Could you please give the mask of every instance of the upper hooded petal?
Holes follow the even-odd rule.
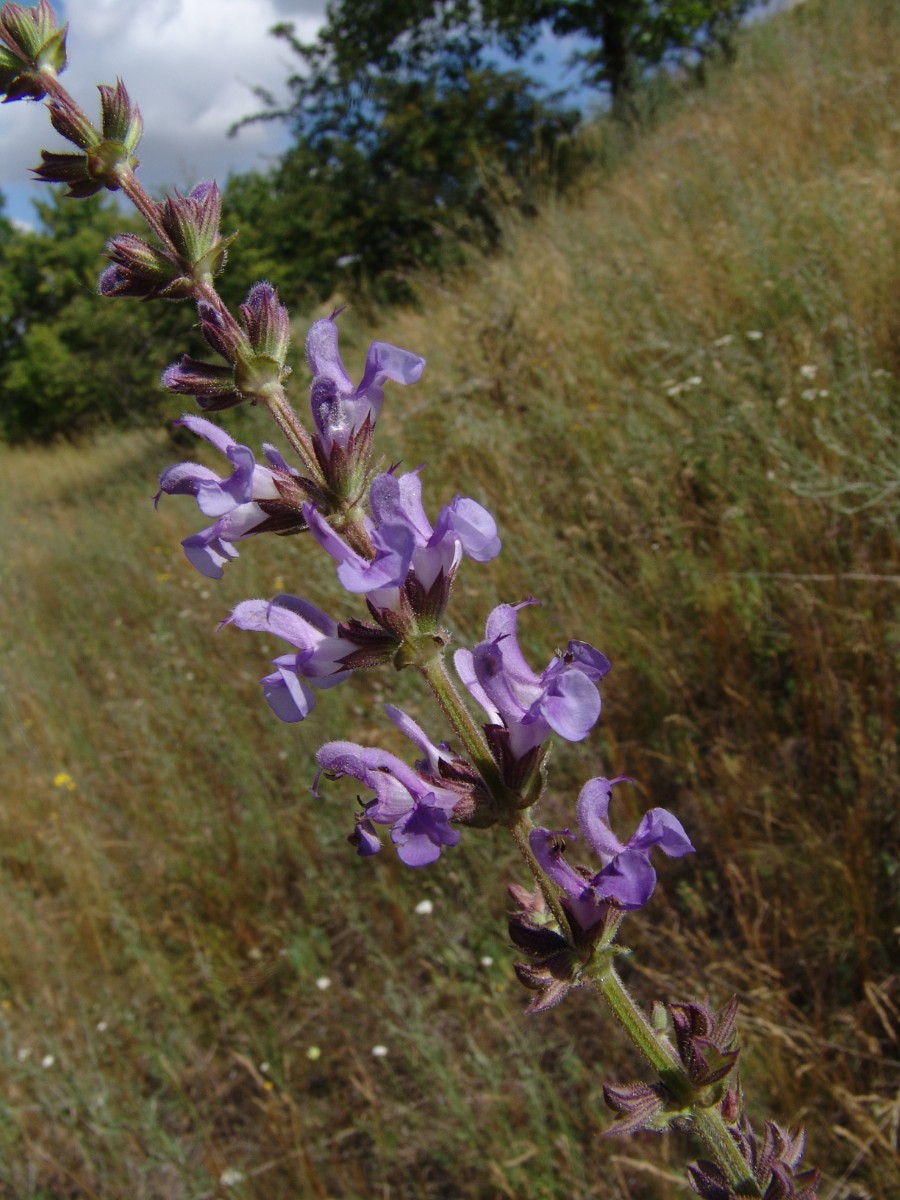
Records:
[[[626,848],[613,833],[608,817],[612,786],[620,780],[598,777],[587,782],[581,790],[577,805],[577,817],[579,825],[587,841],[603,864]]]

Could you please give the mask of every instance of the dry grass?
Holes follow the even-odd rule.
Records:
[[[559,753],[548,814],[570,811],[572,789],[587,775],[628,769],[653,801],[676,809],[699,846],[695,861],[668,864],[650,910],[630,924],[631,982],[643,997],[741,993],[746,1047],[742,1073],[754,1115],[806,1122],[828,1200],[892,1200],[898,1194],[897,793],[896,727],[898,382],[897,15],[892,4],[809,3],[753,35],[738,69],[694,96],[576,199],[509,233],[509,251],[448,286],[427,283],[423,312],[396,314],[379,334],[428,356],[428,386],[390,397],[380,435],[387,453],[422,462],[431,509],[458,487],[496,512],[506,545],[495,567],[466,570],[457,593],[457,630],[470,641],[490,604],[535,593],[546,602],[522,623],[536,662],[572,635],[591,639],[613,657],[601,737]],[[352,797],[319,802],[306,795],[315,745],[341,732],[386,741],[378,705],[388,686],[435,724],[409,679],[372,676],[326,694],[310,723],[290,730],[269,719],[255,683],[275,646],[212,627],[237,599],[289,588],[328,604],[338,596],[330,570],[292,541],[250,543],[217,588],[196,577],[173,549],[198,516],[174,499],[152,513],[153,473],[173,457],[161,439],[118,439],[89,448],[2,455],[0,493],[4,522],[1,706],[10,749],[0,765],[0,1074],[0,1196],[182,1199],[224,1195],[223,1171],[244,1175],[226,1193],[248,1197],[547,1197],[655,1200],[683,1195],[679,1140],[604,1141],[603,1079],[627,1080],[635,1065],[588,993],[539,1019],[524,1018],[504,932],[504,886],[517,870],[500,838],[471,836],[427,873],[357,861],[345,847]],[[349,358],[369,338],[346,317]]]

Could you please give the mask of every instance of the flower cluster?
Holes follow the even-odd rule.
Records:
[[[211,280],[224,267],[227,248],[237,235],[222,238],[219,228],[221,217],[221,194],[214,181],[205,181],[193,188],[187,196],[176,195],[166,198],[157,208],[159,223],[168,243],[166,248],[156,247],[134,234],[120,234],[109,242],[106,252],[112,264],[101,275],[98,285],[99,294],[108,297],[186,299],[192,297],[197,286]],[[262,309],[261,299],[270,295],[269,285],[261,285],[267,290],[261,293],[253,289],[259,299],[247,301],[257,310]]]

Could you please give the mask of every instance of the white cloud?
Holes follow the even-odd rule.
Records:
[[[149,189],[172,184],[184,188],[211,176],[223,181],[229,172],[263,166],[286,143],[287,133],[281,122],[252,125],[228,139],[228,126],[259,107],[251,89],[257,84],[284,95],[283,81],[298,65],[287,47],[267,32],[277,21],[294,20],[299,38],[311,39],[321,23],[325,0],[65,0],[56,7],[70,22],[68,45],[70,63],[63,80],[93,120],[97,115],[96,83],[112,83],[120,76],[144,117],[145,133],[137,154],[141,161],[140,177]],[[40,147],[67,149],[49,126],[43,106],[23,101],[0,108],[0,188],[11,198],[10,213],[21,218],[29,214],[23,199],[29,167],[38,163]],[[38,185],[30,184],[30,194],[39,194]]]

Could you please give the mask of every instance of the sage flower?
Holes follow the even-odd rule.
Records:
[[[450,820],[460,799],[456,792],[422,776],[393,754],[376,748],[366,748],[350,742],[336,741],[323,745],[316,755],[319,771],[312,789],[316,795],[320,777],[324,774],[331,780],[350,775],[375,793],[375,799],[364,805],[352,839],[360,855],[367,856],[378,852],[380,846],[375,825],[388,826],[399,857],[405,864],[415,867],[424,866],[437,860],[445,846],[454,846],[459,840],[459,831],[451,827]]]
[[[499,554],[500,543],[492,516],[474,500],[458,497],[442,509],[433,528],[421,502],[421,482],[416,471],[397,476],[391,470],[374,478],[370,491],[371,518],[366,526],[375,552],[371,561],[358,554],[338,535],[311,504],[304,505],[303,514],[314,537],[338,564],[337,573],[342,586],[353,594],[365,594],[376,609],[400,611],[400,588],[410,584],[410,602],[414,612],[427,611],[433,618],[443,612],[455,574],[464,555],[483,563]]]
[[[385,342],[372,342],[369,348],[362,378],[358,386],[354,385],[345,368],[338,349],[338,334],[336,320],[342,309],[337,309],[327,318],[314,322],[307,336],[306,351],[313,377],[310,396],[311,412],[325,460],[330,456],[333,448],[346,449],[350,441],[367,423],[370,428],[376,423],[383,401],[383,385],[389,379],[400,384],[411,384],[420,380],[426,361],[419,356]]]
[[[213,525],[183,540],[182,545],[187,558],[202,574],[214,579],[222,578],[224,565],[238,555],[234,542],[260,532],[290,532],[304,528],[297,477],[274,447],[263,447],[270,466],[260,466],[249,448],[235,441],[228,433],[205,418],[187,414],[176,422],[211,444],[229,460],[233,467],[232,473],[224,478],[206,466],[191,462],[177,464],[165,470],[160,477],[156,504],[163,493],[193,495],[203,515],[216,518]]]
[[[241,629],[269,633],[283,639],[296,648],[297,653],[280,656],[272,661],[277,670],[261,679],[265,699],[276,716],[288,723],[303,721],[315,706],[315,698],[309,684],[321,689],[327,689],[344,681],[352,672],[343,661],[358,649],[352,642],[340,636],[338,624],[314,605],[296,596],[281,594],[269,601],[258,599],[245,601],[237,605],[223,625],[232,624]]]
[[[609,823],[609,805],[613,786],[628,779],[623,776],[610,780],[599,777],[586,782],[580,794],[577,809],[578,823],[586,841],[601,862],[600,870],[572,867],[564,857],[566,842],[575,838],[569,830],[553,831],[542,828],[534,829],[530,836],[531,848],[545,872],[566,896],[568,909],[582,929],[589,929],[603,919],[609,903],[625,910],[639,909],[649,901],[655,886],[656,874],[650,860],[650,850],[656,846],[672,857],[681,857],[695,850],[679,821],[665,809],[653,808],[644,816],[628,843],[621,843]]]
[[[610,668],[609,660],[591,645],[578,641],[570,641],[565,651],[556,655],[539,675],[525,661],[517,639],[518,611],[535,601],[530,600],[516,605],[503,604],[494,609],[487,619],[485,638],[473,651],[462,649],[456,652],[454,662],[458,675],[473,696],[484,708],[492,725],[503,729],[512,759],[520,759],[544,742],[552,730],[568,741],[581,741],[600,717],[601,701],[597,684]]]

